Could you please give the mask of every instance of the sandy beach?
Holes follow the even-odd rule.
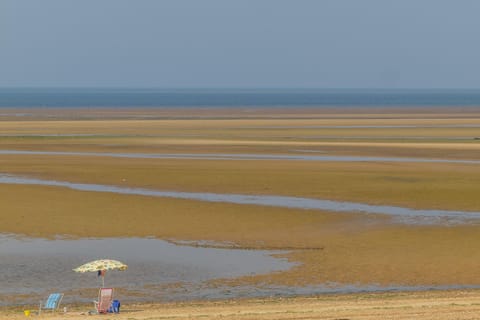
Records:
[[[39,317],[32,314],[31,318],[60,319],[82,319],[89,318],[137,320],[156,319],[250,319],[263,319],[267,320],[282,319],[356,319],[364,320],[383,319],[446,319],[466,319],[471,320],[480,318],[480,295],[478,291],[446,291],[444,292],[425,292],[348,295],[327,295],[316,297],[282,298],[272,298],[248,300],[235,300],[208,302],[204,301],[185,303],[151,304],[130,304],[123,307],[120,314],[108,315],[87,315],[88,306],[67,306],[67,313],[60,312],[56,314],[44,313]],[[21,308],[12,308],[0,311],[0,319],[26,319]]]
[[[290,262],[295,266],[285,271],[208,279],[206,287],[254,288],[283,286],[293,288],[326,285],[389,288],[459,288],[480,285],[479,223],[474,217],[480,210],[477,182],[480,178],[480,148],[476,136],[480,122],[480,115],[472,111],[450,113],[442,108],[418,114],[369,110],[350,114],[307,110],[294,114],[289,108],[271,118],[265,110],[243,118],[240,113],[216,118],[206,110],[194,111],[190,120],[170,111],[151,114],[155,119],[133,119],[137,110],[124,110],[119,114],[104,110],[61,110],[58,119],[47,119],[33,112],[21,120],[5,111],[0,129],[0,149],[6,152],[0,156],[1,175],[65,183],[90,184],[173,192],[295,197],[383,206],[394,206],[416,210],[461,210],[473,213],[470,220],[427,220],[417,216],[403,221],[388,215],[243,204],[77,190],[53,185],[0,184],[2,235],[32,239],[82,239],[151,238],[197,246],[255,250],[284,250],[277,257]],[[134,319],[191,318],[228,316],[233,319],[380,319],[435,318],[434,313],[468,319],[475,318],[477,291],[436,291],[423,293],[361,294],[257,300],[169,303],[146,305],[129,300],[129,290],[124,291],[125,313],[116,318]],[[15,301],[35,301],[54,287],[41,292],[17,294]],[[8,318],[23,309],[18,305],[2,307],[2,315]],[[315,159],[315,155],[348,157],[346,161]],[[37,154],[7,153],[12,150],[32,152]],[[151,154],[157,157],[135,157],[135,154]],[[134,293],[144,298],[148,300],[148,293]],[[67,317],[83,317],[72,311]],[[275,289],[269,289],[264,295],[275,294]],[[2,299],[12,298],[4,292]],[[428,159],[452,161],[433,162]],[[317,289],[308,294],[322,293]]]

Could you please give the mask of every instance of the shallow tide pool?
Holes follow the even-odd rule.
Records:
[[[78,274],[71,269],[90,261],[105,258],[118,260],[128,264],[129,268],[125,271],[108,271],[105,277],[105,285],[139,292],[139,297],[148,297],[147,288],[152,288],[181,283],[182,287],[198,288],[206,281],[216,279],[227,279],[286,270],[295,265],[283,259],[271,256],[279,251],[229,249],[208,248],[177,245],[169,242],[156,239],[140,238],[77,239],[73,240],[61,239],[51,240],[36,238],[25,238],[2,234],[0,238],[0,297],[25,296],[35,296],[56,291],[65,292],[98,287],[102,283],[95,273]],[[7,305],[12,302],[7,299],[0,299],[0,305]],[[73,297],[67,300],[76,301]],[[190,295],[196,291],[191,289]]]
[[[478,285],[427,285],[419,286],[363,284],[349,284],[327,283],[322,285],[302,286],[282,286],[278,285],[213,283],[208,280],[225,279],[287,270],[296,265],[283,259],[271,256],[279,251],[204,248],[178,245],[157,239],[141,238],[71,239],[61,239],[51,240],[35,238],[22,238],[14,235],[0,234],[0,306],[19,305],[38,307],[38,301],[47,297],[49,293],[61,292],[65,294],[64,303],[90,303],[101,285],[101,279],[94,273],[77,274],[72,269],[86,262],[101,258],[116,259],[128,264],[129,268],[125,271],[108,271],[105,277],[105,286],[116,288],[115,297],[125,303],[137,301],[179,301],[205,299],[218,299],[305,295],[333,293],[346,293],[480,288]]]

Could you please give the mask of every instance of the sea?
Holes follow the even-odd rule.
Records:
[[[56,108],[73,107],[140,107],[144,108],[169,107],[258,107],[266,108],[273,107],[400,107],[404,106],[415,107],[427,107],[431,106],[450,107],[473,107],[480,106],[480,90],[463,90],[445,89],[427,90],[399,89],[395,90],[387,89],[241,89],[168,89],[144,88],[0,88],[0,108],[17,107],[51,107]]]

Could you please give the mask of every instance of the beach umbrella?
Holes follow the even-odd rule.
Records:
[[[81,273],[92,272],[97,272],[98,276],[102,276],[102,287],[104,287],[104,277],[107,270],[117,270],[122,271],[127,270],[128,266],[120,261],[108,259],[100,259],[102,260],[97,260],[89,262],[78,267],[72,270],[75,272]]]

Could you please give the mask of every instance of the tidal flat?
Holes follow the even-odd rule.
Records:
[[[0,150],[19,150],[27,153],[0,154],[0,174],[84,184],[99,184],[121,187],[196,193],[211,193],[295,197],[402,207],[414,209],[480,212],[480,198],[478,194],[480,143],[477,139],[480,114],[476,109],[433,108],[414,113],[391,108],[342,112],[318,109],[305,110],[283,109],[272,115],[265,110],[251,112],[207,110],[193,110],[187,119],[183,111],[148,110],[148,118],[138,118],[139,110],[62,110],[57,117],[46,117],[43,112],[25,110],[26,116],[14,116],[5,111],[0,122]],[[422,225],[400,224],[381,214],[364,214],[217,202],[83,191],[44,185],[0,184],[1,222],[0,233],[53,239],[57,237],[72,239],[99,238],[151,238],[208,245],[221,243],[233,248],[268,250],[286,250],[280,256],[294,265],[290,269],[266,274],[244,275],[233,279],[209,278],[210,285],[237,287],[261,285],[303,287],[335,284],[339,286],[458,287],[479,286],[480,226],[475,222],[456,225]],[[187,154],[244,154],[259,155],[258,159],[206,159],[129,158],[64,154],[60,152]],[[458,162],[438,162],[380,161],[389,157],[450,159]],[[332,161],[294,161],[288,156],[328,155]],[[334,161],[335,157],[357,156],[381,158],[359,162]],[[266,155],[278,155],[277,159],[262,159]]]

